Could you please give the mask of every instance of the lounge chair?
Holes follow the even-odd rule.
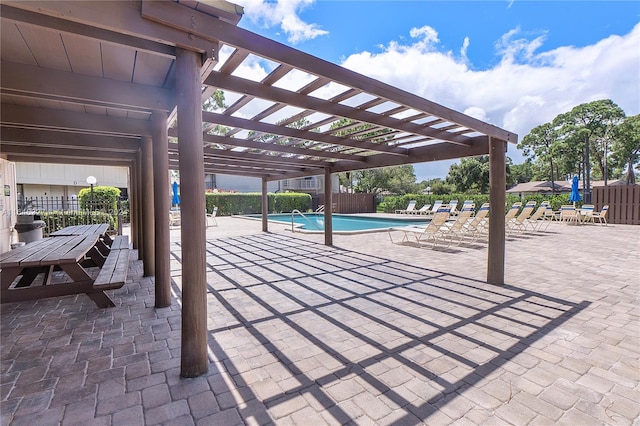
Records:
[[[521,207],[522,207],[522,203],[520,202],[515,202],[509,209],[506,214],[505,217],[505,226],[508,226],[509,222],[515,219],[519,212]]]
[[[218,226],[216,218],[217,214],[218,208],[217,206],[214,206],[211,214],[206,213],[205,217],[206,221],[206,227],[213,226]]]
[[[458,201],[459,200],[451,200],[449,203],[449,205],[451,209],[451,215],[457,215],[458,213],[457,207]]]
[[[604,205],[599,213],[594,211],[592,214],[592,222],[593,220],[594,224],[597,219],[600,224],[604,223],[605,227],[607,225],[607,221],[606,217],[609,207],[609,205]]]
[[[517,216],[505,223],[508,229],[510,235],[512,231],[518,231],[523,232],[526,228],[526,222],[532,214],[535,208],[536,202],[534,201],[528,201],[525,205],[521,212]]]
[[[398,214],[407,214],[412,212],[415,211],[415,207],[417,202],[416,200],[410,200],[406,209],[402,210],[403,209],[399,209],[395,210],[395,213]]]
[[[409,240],[409,235],[413,235],[419,245],[423,239],[428,240],[432,240],[434,248],[443,236],[441,229],[445,224],[450,215],[450,210],[448,206],[441,206],[435,214],[429,224],[424,227],[412,226],[394,228],[390,228],[388,231],[389,237],[392,243],[396,244],[406,242]],[[392,232],[397,231],[405,233],[401,241],[394,241],[392,237]]]
[[[459,212],[455,221],[454,222],[445,224],[441,229],[444,238],[449,240],[450,243],[453,242],[453,238],[455,237],[459,240],[457,246],[461,244],[463,239],[467,233],[467,226],[470,219],[472,215],[475,211],[475,205],[471,204],[466,206]]]
[[[432,204],[424,204],[420,209],[409,212],[412,214],[420,215],[425,214],[430,211],[431,205]]]
[[[550,222],[549,220],[545,219],[545,213],[549,207],[545,204],[541,204],[531,216],[524,222],[525,228],[530,227],[534,231],[538,231],[542,232],[542,228],[544,225],[544,230],[546,230]]]
[[[487,227],[488,223],[488,216],[490,204],[488,203],[484,203],[472,219],[468,221],[465,227],[465,236],[471,236],[471,242],[475,242],[482,234],[486,232]]]
[[[428,215],[432,215],[436,212],[437,212],[439,208],[443,205],[443,200],[436,200],[430,210],[423,213],[421,214]]]

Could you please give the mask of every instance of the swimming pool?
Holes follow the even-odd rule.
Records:
[[[401,219],[385,218],[352,215],[332,214],[332,228],[335,233],[353,233],[376,232],[385,231],[390,228],[414,225],[425,225],[429,223],[430,219],[424,218],[414,218],[406,217]],[[304,216],[297,213],[292,217],[296,231],[312,233],[317,233],[324,232],[324,213],[304,213]],[[291,226],[292,218],[291,213],[283,213],[281,214],[269,214],[267,220],[280,223],[285,223]],[[254,219],[261,219],[263,215],[247,215],[243,217]]]

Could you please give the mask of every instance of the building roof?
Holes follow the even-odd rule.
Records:
[[[110,165],[131,165],[140,146],[140,138],[151,136],[150,117],[153,111],[164,111],[174,125],[176,116],[175,69],[177,47],[202,53],[203,102],[216,90],[223,90],[229,105],[217,112],[203,111],[205,172],[262,177],[271,180],[321,174],[327,167],[336,172],[489,154],[489,137],[516,144],[515,134],[407,92],[237,27],[243,8],[224,1],[131,1],[107,2],[41,1],[4,1],[0,4],[2,40],[1,118],[2,152],[9,160]],[[178,168],[177,128],[170,128],[170,168]],[[269,71],[258,78],[248,78],[247,69],[259,63]],[[213,131],[218,125],[226,129],[222,134]],[[346,118],[350,124],[340,125]]]
[[[553,191],[551,181],[529,181],[531,182],[521,183],[516,185],[505,192],[510,193],[545,193],[556,192],[560,193],[565,192],[571,192],[571,182],[565,181],[554,181],[555,191]],[[607,180],[607,186],[621,185],[625,184],[624,180],[618,179]],[[605,186],[603,179],[596,181],[591,181],[591,187]],[[580,179],[578,188],[582,190],[584,185]]]

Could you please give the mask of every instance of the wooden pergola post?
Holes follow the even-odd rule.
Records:
[[[139,147],[136,152],[135,168],[136,172],[136,210],[135,212],[137,225],[135,231],[138,238],[138,260],[143,260],[143,254],[145,249],[144,245],[143,230],[142,221],[143,223],[142,206],[142,201],[143,195],[141,187],[142,187],[142,151]]]
[[[137,210],[137,206],[136,204],[138,195],[137,194],[136,183],[137,185],[137,170],[135,162],[130,166],[129,179],[129,192],[128,196],[129,200],[130,234],[132,245],[134,249],[138,249],[137,222],[136,214]]]
[[[143,256],[143,276],[151,276],[155,275],[154,227],[154,211],[153,188],[153,156],[152,141],[150,137],[146,136],[142,138],[142,178],[141,183],[142,189],[141,194],[143,195],[140,199],[142,203],[142,219],[143,245],[144,249]]]
[[[205,248],[206,242],[203,133],[202,128],[201,78],[200,74],[201,60],[200,54],[177,47],[176,52],[176,90],[177,98],[179,167],[181,183],[181,231],[182,253],[182,328],[181,351],[181,377],[195,377],[208,372],[207,345],[206,260]]]
[[[331,169],[327,167],[324,174],[324,192],[325,206],[324,210],[325,236],[325,245],[329,246],[333,245],[332,214],[332,192]]]
[[[506,192],[506,142],[490,137],[489,142],[490,191],[489,201],[490,205],[489,221],[488,250],[487,282],[492,284],[503,285],[505,281],[505,214]]]
[[[263,177],[262,180],[261,190],[262,200],[262,209],[261,207],[262,215],[262,232],[268,232],[268,204],[267,179]]]
[[[169,167],[167,123],[167,114],[160,111],[154,111],[151,115],[153,147],[153,187],[155,235],[155,308],[163,308],[171,305],[170,250],[170,232],[168,218],[170,208],[168,171]]]

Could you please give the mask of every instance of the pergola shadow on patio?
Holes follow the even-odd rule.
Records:
[[[493,377],[494,373],[590,304],[584,301],[578,303],[512,286],[495,287],[475,280],[347,250],[324,246],[294,237],[267,234],[207,241],[209,354],[223,380],[217,380],[216,394],[231,407],[235,406],[242,421],[263,424],[273,421],[289,421],[295,424],[342,424],[366,422],[384,424],[419,424],[449,412],[458,412],[460,404],[480,418],[495,418],[492,410],[511,397],[510,383],[504,382],[504,389],[480,390],[479,383]],[[179,261],[179,244],[173,244],[172,255]],[[179,296],[179,284],[173,288]]]
[[[218,173],[257,177],[262,180],[263,231],[267,231],[267,181],[324,174],[325,204],[331,205],[331,175],[340,172],[489,154],[491,222],[486,268],[486,282],[504,285],[504,216],[507,144],[518,142],[515,134],[472,117],[237,27],[244,10],[229,2],[169,1],[29,1],[4,1],[0,4],[1,32],[1,121],[2,156],[10,161],[124,166],[130,169],[132,241],[143,262],[144,276],[155,276],[155,308],[171,305],[169,257],[169,169],[180,170],[183,246],[183,337],[181,357],[183,377],[193,377],[206,372],[206,291],[204,174]],[[229,105],[214,109],[202,106],[216,90],[222,91]],[[325,210],[325,245],[332,245],[331,210]]]

